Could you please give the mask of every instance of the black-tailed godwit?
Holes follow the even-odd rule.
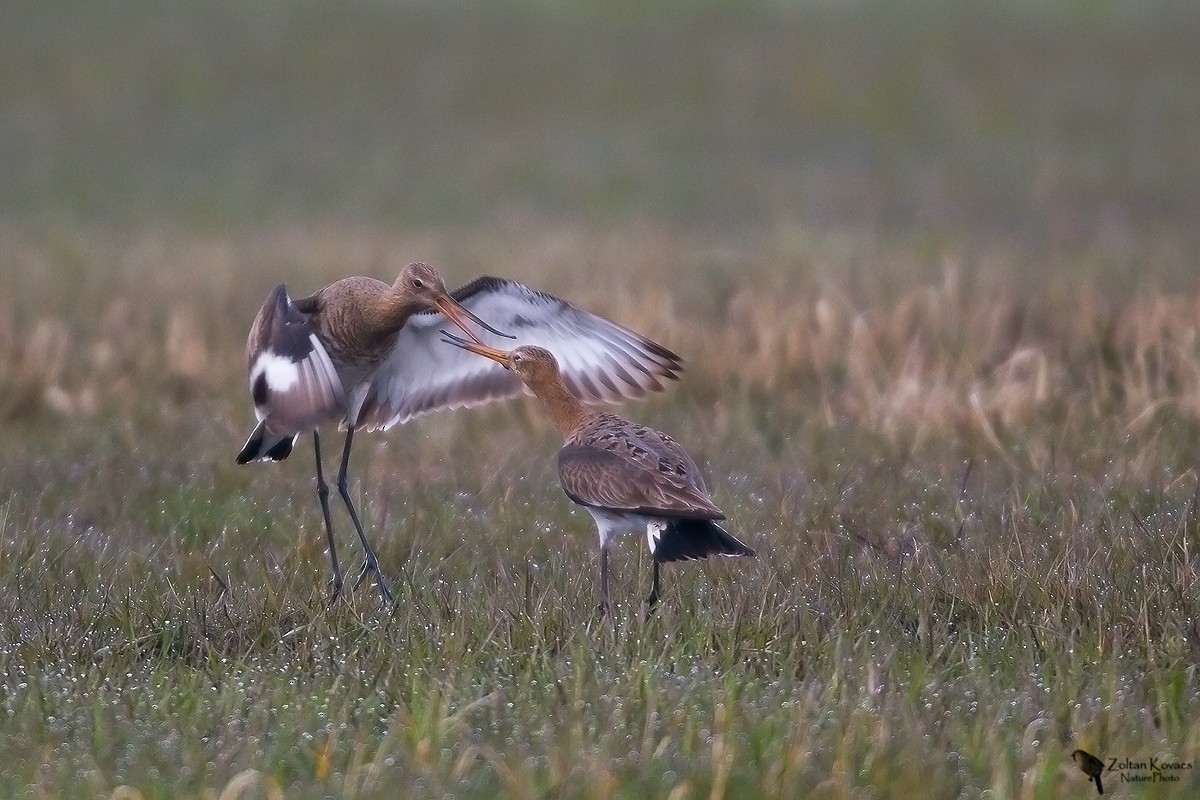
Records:
[[[346,432],[336,484],[362,545],[366,559],[355,586],[372,571],[385,602],[392,602],[391,591],[365,534],[348,489],[347,474],[353,436],[358,429],[385,429],[426,413],[516,396],[522,383],[499,366],[436,342],[447,318],[479,344],[480,336],[549,345],[572,355],[568,373],[580,395],[590,400],[614,400],[662,389],[662,380],[675,378],[682,366],[679,357],[644,337],[559,299],[509,280],[481,277],[450,294],[438,270],[426,264],[406,265],[392,285],[367,277],[344,278],[305,298],[293,301],[282,284],[271,292],[256,318],[247,341],[249,384],[258,424],[235,460],[240,464],[287,459],[300,433],[313,432],[317,487],[331,563],[334,599],[343,586],[328,501],[329,489],[322,472],[319,426],[336,420]],[[490,326],[483,318],[516,332],[514,337]],[[472,332],[468,320],[476,322],[484,331]]]
[[[706,558],[711,555],[754,556],[755,552],[716,523],[726,517],[712,501],[698,466],[675,439],[657,430],[584,405],[568,385],[568,381],[554,354],[539,346],[518,346],[508,351],[469,341],[443,331],[445,341],[494,361],[517,375],[540,401],[565,441],[558,454],[559,479],[567,497],[590,512],[598,528],[600,552],[599,581],[600,615],[611,613],[608,585],[608,548],[615,535],[629,531],[644,533],[653,558],[652,588],[645,605],[651,610],[659,599],[659,564],[668,562]]]

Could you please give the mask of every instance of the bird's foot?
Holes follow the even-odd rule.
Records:
[[[354,583],[354,589],[357,590],[369,573],[374,573],[377,585],[383,602],[389,607],[394,604],[394,597],[388,582],[379,567],[378,562],[374,559],[368,558],[364,563]]]
[[[367,576],[372,570],[372,565],[370,560],[368,559],[361,567],[353,585],[354,591],[357,591]]]
[[[585,623],[585,630],[592,634],[598,635],[604,638],[613,637],[614,639],[618,636],[620,621],[614,613],[614,605],[605,598],[597,606],[596,616]]]
[[[394,596],[387,580],[383,577],[382,572],[376,572],[377,582],[377,586],[379,590],[383,604],[390,609],[395,604]]]
[[[647,620],[653,616],[659,601],[659,595],[656,589],[644,600],[644,618]]]
[[[339,599],[342,593],[344,585],[340,575],[330,579],[329,584],[329,588],[330,592],[326,603],[331,606]]]

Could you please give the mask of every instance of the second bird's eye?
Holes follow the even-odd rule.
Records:
[[[413,288],[420,289],[424,288],[424,282],[420,279],[413,279],[412,284]]]

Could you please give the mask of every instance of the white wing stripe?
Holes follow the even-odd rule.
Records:
[[[315,359],[316,365],[322,374],[324,382],[330,386],[338,403],[343,405],[346,401],[346,391],[326,350],[314,333],[310,335],[310,340],[313,346],[313,351],[309,358],[311,360]]]

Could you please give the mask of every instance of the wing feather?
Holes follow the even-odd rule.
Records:
[[[269,296],[255,319],[247,343],[248,379],[257,418],[266,423],[269,433],[283,435],[309,430],[346,412],[346,394],[330,356],[316,335],[308,315],[300,311],[287,294],[285,286],[279,285]]]
[[[707,496],[686,483],[675,481],[635,460],[613,451],[581,444],[568,444],[559,451],[558,462],[560,482],[568,497],[578,504],[606,509],[678,518],[703,519],[725,519],[723,515]]]
[[[668,349],[612,321],[579,308],[562,299],[507,279],[481,277],[451,293],[457,301],[491,325],[516,336],[508,340],[480,330],[476,331],[483,342],[506,350],[524,344],[539,345],[555,354],[569,389],[588,403],[613,402],[662,390],[665,380],[676,379],[683,366],[680,357]],[[450,326],[444,316],[433,310],[413,315],[402,330],[387,363],[378,372],[358,417],[359,425],[372,429],[384,429],[433,411],[478,405],[527,393],[520,380],[496,363],[440,341],[440,329]]]

